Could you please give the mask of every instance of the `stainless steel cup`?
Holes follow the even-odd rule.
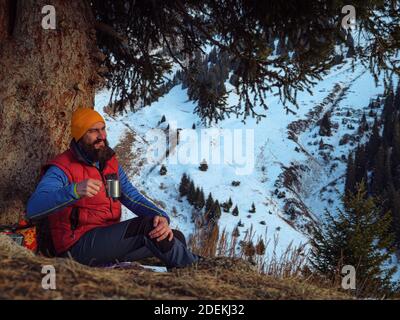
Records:
[[[115,179],[108,179],[107,181],[106,179],[107,189],[107,196],[114,199],[120,198],[121,194],[120,189],[120,184],[119,180]]]

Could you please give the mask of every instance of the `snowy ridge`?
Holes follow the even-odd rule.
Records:
[[[194,123],[199,138],[203,127],[198,116],[192,112],[196,105],[188,100],[186,91],[179,86],[174,87],[170,92],[151,105],[136,112],[112,117],[105,113],[103,108],[108,102],[109,94],[106,90],[96,95],[96,109],[104,115],[107,123],[108,138],[111,146],[116,146],[128,131],[134,133],[135,140],[131,149],[137,157],[133,166],[137,165],[140,158],[141,164],[139,173],[130,177],[135,185],[148,196],[162,204],[171,217],[173,227],[180,229],[187,237],[193,232],[192,207],[185,198],[180,199],[178,189],[182,173],[187,173],[197,186],[202,187],[206,196],[211,192],[214,198],[222,202],[232,198],[233,206],[238,205],[239,217],[223,212],[219,222],[221,232],[224,228],[231,233],[240,220],[244,226],[239,228],[242,239],[246,230],[252,226],[256,237],[260,236],[272,241],[275,236],[280,238],[275,252],[279,256],[291,243],[296,246],[307,242],[306,227],[311,220],[317,220],[323,209],[340,206],[340,194],[343,190],[343,176],[348,152],[356,147],[355,143],[339,144],[344,134],[354,135],[357,130],[357,124],[370,101],[383,92],[383,82],[376,86],[372,76],[362,65],[351,66],[351,62],[347,60],[344,64],[334,67],[325,78],[312,88],[313,96],[306,92],[298,92],[299,109],[293,114],[286,114],[281,103],[275,93],[268,94],[266,100],[270,108],[265,112],[266,116],[258,125],[254,119],[246,119],[245,123],[238,118],[228,118],[211,127],[217,132],[243,130],[243,138],[247,129],[252,130],[254,137],[254,147],[251,154],[245,154],[248,158],[254,160],[251,173],[238,176],[237,171],[240,165],[229,163],[211,164],[208,158],[208,170],[203,172],[198,169],[201,156],[197,157],[198,163],[175,164],[170,161],[186,145],[195,143],[191,141],[180,141],[179,148],[170,149],[170,155],[161,162],[167,167],[167,174],[162,177],[159,173],[160,165],[154,165],[147,160],[146,153],[153,142],[149,140],[148,134],[153,128],[165,129],[167,123],[176,124],[177,128],[190,129]],[[332,112],[332,122],[337,124],[331,137],[322,137],[328,149],[319,150],[318,122],[326,111]],[[283,173],[292,167],[298,167],[295,172],[299,175],[296,183],[285,185],[282,181]],[[238,99],[233,87],[227,82],[227,90],[232,90],[228,99],[230,105],[235,104]],[[222,151],[226,142],[222,138],[219,142],[214,140],[210,143]],[[349,129],[342,123],[343,119],[349,123],[354,123],[355,130]],[[199,139],[196,143],[199,156],[204,145]],[[293,123],[303,123],[301,130],[293,131]],[[253,202],[257,208],[255,213],[248,212]],[[167,121],[160,126],[159,121],[164,114]],[[319,112],[310,117],[310,113],[319,106]],[[268,246],[266,254],[271,255],[274,248]],[[132,217],[131,213],[124,210],[124,218]],[[239,186],[232,186],[233,180],[241,182]],[[293,206],[296,213],[291,215],[288,211]],[[351,111],[351,116],[346,116],[347,109]]]

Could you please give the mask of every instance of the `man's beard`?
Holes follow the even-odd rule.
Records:
[[[90,159],[91,160],[95,162],[99,161],[100,163],[104,163],[111,158],[111,157],[114,153],[114,152],[109,146],[107,139],[103,140],[99,139],[90,144],[87,144],[82,141],[83,140],[79,141],[79,145],[81,148]],[[95,148],[95,144],[100,142],[102,141],[104,142],[104,146],[97,149]]]

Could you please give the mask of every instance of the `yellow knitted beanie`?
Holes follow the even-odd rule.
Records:
[[[105,123],[104,118],[96,111],[90,108],[79,108],[73,112],[71,122],[71,134],[73,138],[77,141],[83,136],[92,125],[98,122],[102,122]]]

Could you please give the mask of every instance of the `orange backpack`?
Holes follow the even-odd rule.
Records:
[[[20,219],[18,223],[13,225],[0,225],[0,233],[5,234],[9,236],[17,243],[36,253],[38,248],[37,243],[36,231],[36,227],[24,219]]]

